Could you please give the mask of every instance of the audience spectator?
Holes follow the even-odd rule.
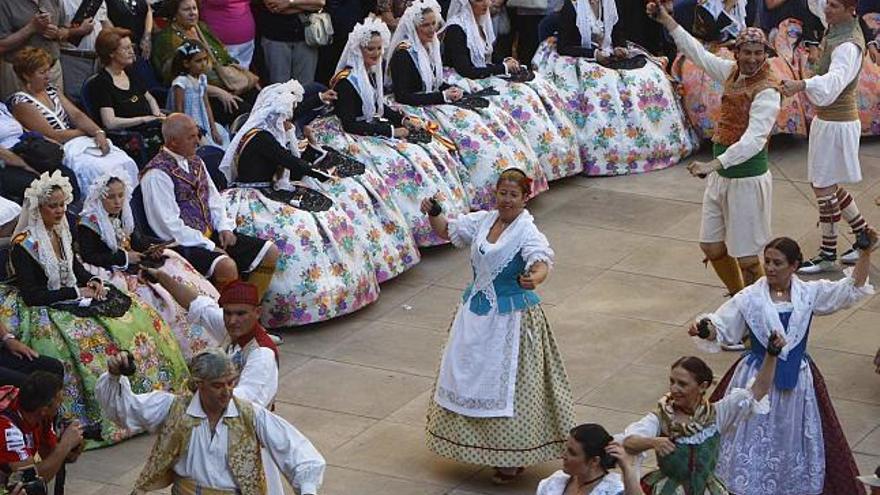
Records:
[[[362,21],[371,11],[371,4],[376,0],[326,0],[324,11],[330,14],[334,31],[334,35],[332,43],[319,49],[319,56],[317,68],[316,80],[326,85],[335,73],[335,68],[346,44],[349,33],[353,30],[355,25]]]
[[[75,183],[75,173],[62,165],[63,151],[58,143],[50,141],[35,133],[25,134],[24,129],[4,104],[0,102],[0,159],[5,165],[0,170],[0,196],[9,199],[18,204],[22,204],[24,192],[31,183],[40,173],[60,169],[63,175]],[[78,187],[74,186],[74,202],[78,202],[80,197]]]
[[[306,45],[302,15],[321,10],[325,4],[325,0],[264,0],[256,8],[256,18],[258,29],[261,35],[261,44],[269,76],[270,83],[283,83],[295,78],[301,85],[315,81],[318,58],[318,48]],[[337,37],[345,36],[341,33],[335,33]]]
[[[48,372],[63,378],[64,374],[64,368],[62,363],[56,359],[46,356],[42,356],[25,344],[16,339],[16,337],[5,328],[0,325],[0,385],[11,385],[20,388],[30,374],[39,371]]]
[[[153,44],[152,63],[166,84],[170,84],[176,75],[172,71],[172,64],[176,51],[186,39],[199,41],[208,48],[212,66],[207,73],[209,100],[216,120],[224,125],[229,125],[238,115],[249,112],[258,93],[257,76],[242,68],[204,23],[199,22],[199,10],[196,0],[166,0],[163,4],[163,11],[171,22],[168,26],[157,34]],[[233,76],[240,83],[237,88],[230,87]],[[226,74],[225,78],[221,76],[221,72]]]
[[[173,71],[177,76],[172,82],[172,87],[168,97],[168,107],[175,112],[187,114],[195,120],[200,129],[204,134],[201,144],[212,145],[225,148],[229,141],[229,136],[226,130],[215,122],[207,96],[207,81],[206,72],[209,66],[209,59],[206,48],[200,42],[188,40],[178,48],[172,65]]]
[[[49,54],[54,62],[50,67],[49,78],[54,87],[63,88],[62,68],[58,59],[60,53],[60,43],[68,40],[77,44],[79,38],[93,29],[92,20],[88,19],[75,29],[63,26],[60,21],[61,7],[57,0],[16,0],[0,2],[0,54],[11,64],[22,48],[29,47],[43,48]],[[8,64],[0,64],[0,97],[4,100],[10,95],[21,88],[21,81],[15,75]]]
[[[139,59],[149,59],[151,54],[152,33],[153,29],[153,12],[148,0],[105,0],[106,9],[109,20],[114,27],[126,29],[131,32],[130,37],[133,43],[135,52]]]
[[[105,2],[101,1],[91,23],[92,29],[82,33],[81,39],[69,39],[61,42],[60,51],[60,61],[64,75],[63,82],[63,87],[65,95],[77,102],[80,98],[80,94],[83,82],[98,69],[97,58],[95,51],[95,40],[108,20]],[[62,8],[61,21],[65,24],[73,24],[74,17],[80,7],[86,0],[60,0]]]
[[[13,67],[17,75],[23,82],[24,89],[16,93],[10,99],[11,112],[25,128],[39,133],[62,144],[64,148],[64,164],[75,172],[81,190],[87,190],[94,178],[110,170],[125,170],[133,183],[137,182],[137,166],[133,160],[109,142],[105,132],[93,121],[50,84],[49,75],[55,61],[47,52],[39,48],[28,47],[22,50],[17,57]]]
[[[74,461],[82,451],[84,445],[82,429],[78,422],[74,422],[66,427],[59,438],[54,430],[53,425],[62,402],[63,392],[63,379],[56,374],[39,371],[29,375],[18,390],[6,390],[5,401],[12,399],[0,414],[0,429],[3,433],[0,437],[0,467],[5,473],[34,466],[39,477],[46,482],[50,482],[63,467],[65,463]]]
[[[147,90],[143,83],[131,69],[136,60],[134,44],[129,30],[115,27],[103,30],[97,39],[96,50],[102,66],[89,86],[86,96],[89,100],[93,116],[103,128],[110,130],[124,130],[137,132],[142,138],[148,159],[154,156],[162,145],[161,122],[164,117],[156,100]],[[140,156],[141,150],[133,147],[140,146],[140,142],[125,139],[115,143],[134,157]]]
[[[230,55],[237,60],[242,67],[249,68],[253,59],[255,44],[255,23],[250,0],[202,0],[200,4],[202,21],[211,29],[225,46]]]

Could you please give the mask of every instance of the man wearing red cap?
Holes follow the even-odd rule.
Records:
[[[778,81],[767,63],[769,45],[762,30],[752,27],[743,29],[738,34],[734,45],[735,62],[717,57],[708,51],[673,19],[666,7],[652,2],[647,5],[648,14],[666,27],[680,51],[715,80],[724,83],[720,116],[713,138],[713,160],[706,162],[695,161],[687,167],[693,176],[708,178],[702,206],[700,248],[732,296],[764,275],[759,256],[771,235],[772,176],[768,168],[767,142],[781,106]]]
[[[828,0],[823,11],[828,28],[820,46],[821,55],[815,70],[816,75],[806,80],[788,80],[783,82],[783,92],[787,96],[803,91],[811,102],[817,106],[817,115],[811,122],[808,153],[808,176],[819,206],[819,222],[822,238],[818,255],[800,265],[799,273],[817,273],[834,270],[837,264],[837,224],[843,216],[857,237],[866,231],[868,224],[861,214],[854,200],[841,184],[860,182],[862,178],[858,154],[861,126],[858,109],[858,83],[866,46],[864,37],[856,15],[856,0]],[[858,250],[853,248],[843,253],[840,258],[843,263],[852,264],[858,260]]]

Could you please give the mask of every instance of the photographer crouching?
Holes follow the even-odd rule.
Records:
[[[43,371],[36,371],[26,377],[18,389],[7,386],[0,389],[0,469],[7,478],[5,485],[8,490],[23,495],[47,495],[46,485],[63,471],[65,463],[74,462],[82,452],[84,445],[83,430],[77,421],[66,426],[59,437],[53,427],[62,399],[63,379],[56,374]]]

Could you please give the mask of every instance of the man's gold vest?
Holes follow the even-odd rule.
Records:
[[[847,42],[855,43],[860,49],[862,55],[864,55],[866,46],[864,36],[857,20],[853,20],[838,24],[830,27],[822,41],[821,46],[822,53],[816,67],[816,75],[823,75],[827,73],[830,67],[832,51],[840,45]],[[859,120],[858,105],[858,91],[859,79],[858,74],[844,89],[835,101],[830,105],[817,108],[817,116],[823,120],[833,122],[845,122]]]
[[[193,428],[197,427],[204,419],[191,417],[185,412],[193,397],[187,394],[177,396],[171,406],[167,417],[159,430],[157,438],[147,462],[136,483],[135,488],[136,493],[161,489],[171,485],[175,481],[174,466],[179,459],[186,456]],[[248,403],[232,397],[239,416],[221,418],[228,429],[227,461],[229,469],[241,495],[266,495],[267,485],[260,452],[261,446],[254,427],[255,415],[253,407]]]

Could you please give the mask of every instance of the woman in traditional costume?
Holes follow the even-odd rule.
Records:
[[[374,173],[362,175],[356,179],[376,197],[388,195],[403,214],[419,246],[437,245],[445,242],[437,236],[419,210],[420,198],[436,195],[450,213],[461,214],[469,211],[468,199],[459,174],[459,164],[451,154],[454,145],[431,129],[424,128],[425,123],[385,105],[384,98],[382,55],[391,39],[388,28],[379,18],[369,17],[354,28],[349,37],[331,85],[339,95],[333,109],[337,119],[327,118],[313,122],[314,134],[321,144],[346,152],[365,164]],[[426,138],[419,145],[416,135]]]
[[[200,294],[217,300],[219,294],[212,284],[193,268],[187,260],[172,250],[163,248],[161,240],[144,235],[136,228],[130,206],[132,188],[123,174],[110,173],[97,178],[87,196],[77,227],[77,239],[78,249],[84,265],[92,274],[112,283],[121,290],[133,293],[157,311],[174,332],[185,358],[190,358],[204,348],[219,345],[212,335],[199,326],[191,325],[187,320],[186,310],[180,306],[166,290],[157,283],[151,283],[138,276],[138,269],[141,264],[155,267],[161,265],[162,269],[181,283],[195,290]]]
[[[715,471],[723,435],[738,431],[746,420],[754,415],[766,415],[770,407],[767,396],[771,388],[779,350],[785,346],[787,340],[778,333],[766,335],[767,349],[761,348],[762,363],[752,381],[741,388],[732,389],[726,396],[716,401],[707,400],[705,395],[713,380],[713,371],[698,357],[682,357],[672,365],[669,378],[669,392],[659,400],[656,410],[626,428],[623,443],[627,451],[637,453],[654,450],[657,455],[658,469],[642,477],[642,487],[648,495],[726,495],[730,493]],[[765,464],[747,464],[756,474],[763,475]]]
[[[490,0],[452,0],[447,17],[447,23],[443,30],[443,64],[453,70],[444,81],[472,92],[493,88],[500,95],[488,97],[499,101],[499,106],[510,114],[519,123],[543,169],[546,180],[551,181],[583,172],[585,165],[578,144],[577,129],[566,112],[566,104],[556,87],[539,74],[535,74],[512,58],[506,58],[503,63],[493,64],[491,60],[495,35],[489,9]],[[534,176],[536,191],[543,188],[542,177]]]
[[[94,396],[96,380],[105,369],[107,358],[122,351],[130,352],[137,367],[131,383],[142,392],[183,387],[187,378],[186,363],[174,335],[161,316],[135,295],[126,294],[89,273],[76,258],[66,217],[66,206],[71,200],[70,182],[56,171],[53,175],[43,174],[28,189],[13,241],[10,257],[15,278],[12,286],[0,286],[0,322],[7,328],[16,330],[16,337],[40,354],[61,360],[65,367],[65,383],[61,416],[78,420],[85,426],[100,426],[104,445],[117,442],[130,435],[127,431],[119,429],[105,418]]]
[[[274,84],[262,90],[248,119],[234,137],[219,167],[227,176],[230,186],[223,194],[229,213],[237,217],[237,231],[275,242],[280,254],[275,273],[262,304],[264,323],[270,327],[301,325],[329,319],[358,310],[376,300],[379,293],[377,276],[382,275],[384,280],[401,272],[419,260],[419,255],[402,215],[387,199],[373,196],[353,179],[333,179],[301,157],[292,120],[295,108],[303,99],[303,87],[294,80],[284,83]],[[316,208],[308,203],[306,194],[323,199],[325,204]],[[308,147],[303,155],[311,158],[320,151]],[[398,224],[391,233],[383,227],[387,224]]]
[[[665,60],[659,60],[639,49],[628,49],[626,45],[629,36],[619,24],[615,0],[566,0],[561,10],[558,38],[545,40],[534,59],[538,72],[557,87],[562,98],[567,102],[566,109],[578,128],[581,156],[586,158],[586,173],[590,175],[616,175],[638,173],[669,167],[694,151],[699,143],[688,124],[677,93],[665,71]]]
[[[545,236],[539,231],[525,205],[531,190],[531,181],[520,169],[509,169],[500,175],[496,187],[496,208],[490,211],[479,211],[448,221],[436,203],[427,198],[422,205],[435,231],[458,247],[469,246],[475,281],[466,289],[451,328],[427,416],[427,445],[439,455],[468,463],[495,467],[494,481],[501,484],[511,481],[528,466],[558,458],[562,454],[574,417],[570,386],[558,348],[534,289],[546,280],[554,255]]]
[[[794,274],[804,258],[796,241],[779,237],[768,244],[764,252],[766,277],[741,291],[712,314],[702,316],[705,338],[712,343],[733,344],[749,338],[752,346],[719,383],[713,397],[730,396],[750,382],[759,372],[771,331],[784,332],[787,343],[782,349],[774,379],[770,414],[750,418],[736,429],[722,433],[720,456],[716,472],[732,493],[755,495],[802,495],[864,493],[857,480],[857,467],[835,412],[823,377],[807,352],[807,342],[813,316],[833,313],[851,306],[873,294],[873,287],[867,283],[871,252],[863,249],[851,275],[836,281],[823,280],[802,281]],[[698,335],[700,323],[695,321],[690,330],[691,335]],[[876,233],[871,229],[871,237],[876,239]]]
[[[438,123],[442,132],[456,144],[459,158],[464,166],[459,169],[463,184],[468,192],[471,209],[490,209],[494,202],[494,186],[500,173],[515,164],[532,177],[543,177],[543,171],[533,150],[519,124],[514,118],[487,99],[469,97],[462,89],[445,83],[439,42],[435,31],[442,22],[440,5],[434,0],[418,0],[406,9],[392,38],[387,71],[393,88],[394,100],[408,113]],[[473,107],[478,103],[485,106]]]
[[[563,455],[562,468],[540,482],[535,495],[643,495],[639,480],[638,471],[634,465],[634,458],[626,452],[602,426],[597,424],[583,424],[571,429]],[[609,471],[615,467],[620,467],[621,474]]]

